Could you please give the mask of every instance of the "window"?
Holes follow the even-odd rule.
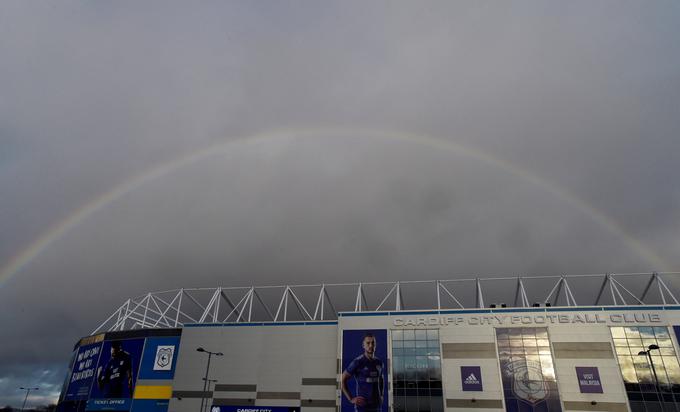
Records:
[[[666,327],[610,327],[619,366],[626,389],[632,412],[654,412],[658,411],[673,412],[680,411],[680,368],[671,337]],[[650,345],[657,345],[659,349],[648,350]],[[639,353],[648,351],[649,355]]]
[[[392,366],[393,408],[394,412],[443,412],[443,402],[439,334],[438,330],[434,329],[428,330],[420,329],[416,330],[392,330]]]
[[[496,328],[496,334],[505,402],[507,411],[535,411],[560,412],[561,408],[552,355],[548,337],[547,328]]]

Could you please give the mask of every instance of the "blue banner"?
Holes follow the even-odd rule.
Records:
[[[299,412],[301,407],[279,407],[257,406],[227,406],[213,405],[211,408],[211,412]]]
[[[95,378],[95,372],[102,349],[102,342],[86,345],[79,348],[75,356],[71,373],[69,377],[68,386],[64,397],[64,401],[82,400],[87,399],[93,382]]]
[[[87,410],[122,410],[124,404],[129,409],[131,402],[120,403],[119,400],[132,398],[137,375],[140,365],[141,356],[144,345],[144,338],[137,339],[105,341],[102,347],[102,351],[97,368],[95,383],[92,388]],[[102,407],[113,408],[121,409],[101,409]]]
[[[147,338],[145,345],[138,377],[139,379],[160,380],[171,380],[174,376],[175,366],[177,361],[180,339],[179,335],[174,337],[167,337]]]
[[[384,328],[377,330],[343,330],[341,392],[342,390],[341,412],[387,412],[388,407],[386,387],[387,343],[387,332]]]
[[[168,409],[169,403],[168,399],[163,400],[149,399],[133,399],[132,404],[132,412],[166,412]]]

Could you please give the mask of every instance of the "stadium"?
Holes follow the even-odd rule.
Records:
[[[205,412],[338,412],[571,411],[680,411],[680,366],[678,359],[680,328],[680,306],[674,290],[678,273],[638,273],[526,277],[522,276],[425,281],[182,289],[154,292],[124,301],[92,334],[77,341],[58,405],[59,411]]]

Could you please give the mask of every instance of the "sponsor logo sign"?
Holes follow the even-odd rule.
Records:
[[[461,370],[462,388],[463,391],[483,391],[481,372],[481,367],[477,366],[461,366]]]
[[[602,387],[598,369],[597,367],[576,367],[576,373],[581,393],[603,393],[603,389]]]
[[[175,346],[173,345],[159,345],[157,347],[153,369],[157,371],[168,371],[172,369],[172,362],[174,354]]]

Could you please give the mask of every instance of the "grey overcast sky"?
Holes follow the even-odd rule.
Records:
[[[0,405],[21,405],[19,386],[41,386],[31,404],[53,402],[58,394],[74,341],[88,334],[126,298],[150,291],[181,287],[379,280],[454,278],[463,273],[486,275],[680,271],[680,40],[680,2],[674,1],[444,1],[366,1],[92,2],[0,1],[0,356]]]

